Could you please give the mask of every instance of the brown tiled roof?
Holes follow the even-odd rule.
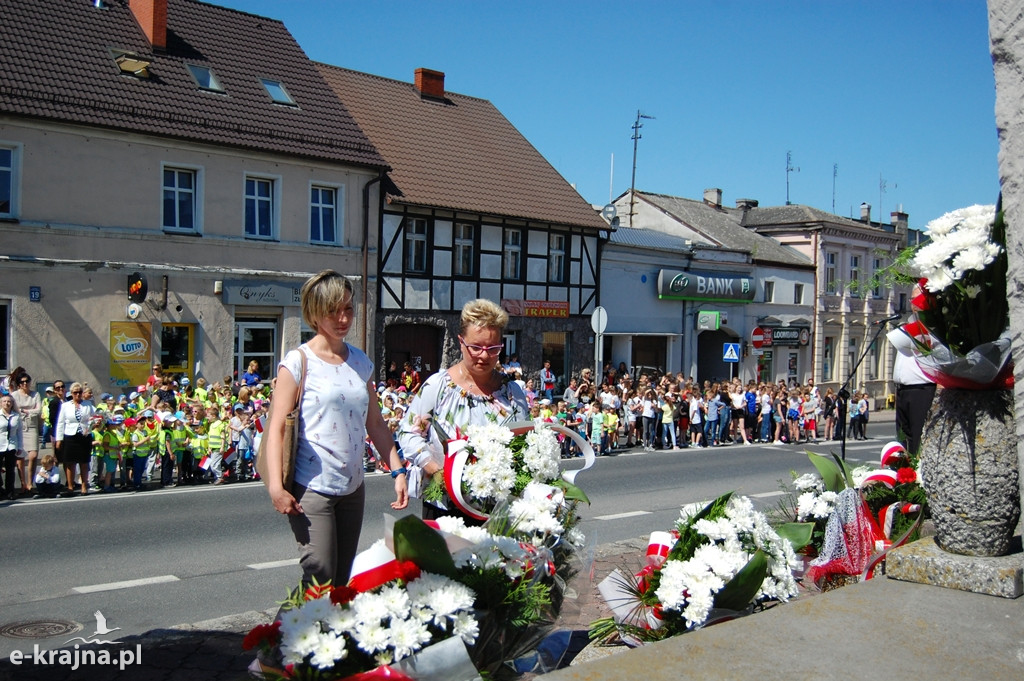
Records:
[[[446,91],[444,100],[422,98],[415,85],[320,63],[321,73],[390,166],[395,200],[405,203],[596,229],[609,230],[608,226],[575,190],[489,101]]]
[[[0,113],[41,118],[355,164],[382,167],[385,162],[326,85],[315,66],[280,21],[190,0],[168,0],[166,52],[154,52],[125,0],[106,0],[107,9],[95,9],[92,0],[18,0],[3,3],[0,15]],[[148,80],[121,74],[109,50],[131,51],[153,61]],[[224,89],[224,94],[200,90],[185,64],[210,66]],[[299,107],[273,104],[260,81],[261,77],[281,81]]]

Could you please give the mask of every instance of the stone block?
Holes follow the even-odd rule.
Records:
[[[891,551],[886,557],[886,576],[893,579],[1014,599],[1024,595],[1024,552],[1021,547],[1021,536],[1013,540],[1010,553],[996,557],[965,556],[944,551],[936,545],[931,536]]]

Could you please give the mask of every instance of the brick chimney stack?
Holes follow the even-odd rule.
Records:
[[[445,77],[445,73],[424,68],[417,68],[415,71],[415,86],[421,96],[439,99],[443,99],[445,95],[445,87],[444,83]]]
[[[167,0],[130,0],[130,9],[152,46],[156,50],[165,50],[167,40]]]

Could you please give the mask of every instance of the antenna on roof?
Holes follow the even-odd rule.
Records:
[[[633,127],[633,134],[631,139],[634,141],[633,152],[633,159],[630,200],[629,226],[632,227],[632,218],[634,214],[635,194],[635,184],[637,149],[638,140],[642,137],[638,131],[644,126],[640,121],[642,119],[649,119],[654,120],[653,116],[642,114],[640,110],[637,110],[637,116]]]
[[[786,205],[791,205],[790,199],[789,182],[789,174],[792,172],[800,172],[800,167],[793,167],[791,161],[791,151],[787,151],[786,160]]]
[[[838,164],[834,162],[833,171],[833,179],[832,202],[832,213],[835,214],[835,204],[836,184],[836,180],[838,172]]]

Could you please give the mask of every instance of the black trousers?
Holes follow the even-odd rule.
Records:
[[[936,390],[935,384],[931,383],[900,386],[896,385],[896,423],[897,437],[905,446],[910,454],[918,454],[923,427],[932,404]]]
[[[13,493],[14,489],[15,475],[17,456],[17,450],[13,449],[0,453],[0,457],[2,457],[2,463],[4,471],[4,491],[7,496]]]

